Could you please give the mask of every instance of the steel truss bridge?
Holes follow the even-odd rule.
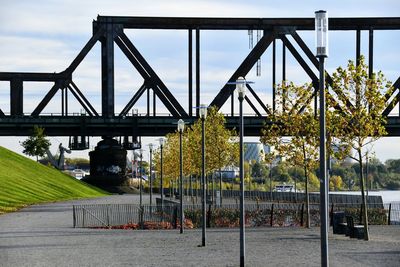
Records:
[[[25,136],[30,134],[34,125],[40,125],[46,129],[46,134],[52,136],[72,136],[76,137],[101,136],[158,136],[175,131],[176,127],[173,123],[182,118],[191,123],[199,117],[198,110],[193,113],[193,101],[196,107],[200,105],[200,33],[205,30],[255,30],[262,31],[262,35],[225,84],[210,103],[220,109],[227,101],[231,101],[231,112],[227,117],[227,127],[236,127],[238,120],[234,113],[233,85],[227,83],[234,81],[240,76],[245,77],[268,48],[272,49],[272,67],[273,109],[275,109],[276,59],[276,43],[280,41],[285,49],[282,49],[282,77],[284,81],[286,72],[285,55],[286,51],[290,52],[308,76],[314,87],[318,88],[319,79],[313,71],[318,70],[318,61],[311,49],[298,34],[299,31],[314,31],[314,18],[199,18],[99,16],[93,23],[93,35],[69,66],[61,73],[0,72],[0,81],[8,81],[10,85],[10,111],[6,113],[0,109],[0,136]],[[124,29],[145,29],[186,30],[188,34],[188,84],[187,89],[188,109],[184,109],[174,96],[174,92],[169,89],[125,33]],[[361,31],[368,32],[368,61],[370,75],[373,71],[374,53],[374,31],[400,31],[400,18],[380,18],[329,18],[329,31],[354,31],[356,38],[355,53],[357,60],[361,54]],[[73,79],[74,72],[89,52],[97,42],[101,42],[101,112],[96,110]],[[114,97],[114,45],[118,46],[143,79],[143,83],[137,90],[119,114],[115,114]],[[250,85],[247,86],[253,101],[247,95],[245,99],[254,112],[254,116],[245,116],[245,136],[258,136],[268,113],[268,108]],[[24,113],[24,84],[28,82],[51,82],[52,86],[31,114]],[[400,118],[388,116],[400,101],[400,76],[394,83],[394,89],[386,94],[387,106],[383,113],[388,119],[386,126],[390,136],[400,136]],[[47,104],[61,90],[61,111],[59,115],[49,116],[42,113]],[[68,111],[68,91],[75,97],[86,111],[84,115],[72,115]],[[147,90],[147,115],[132,115],[130,111]],[[156,97],[160,100],[170,113],[167,117],[156,113]],[[151,98],[150,89],[153,93],[153,110],[151,110]],[[86,148],[77,145],[71,149]],[[339,98],[343,97],[339,92],[335,92]],[[329,74],[326,81],[331,82]]]

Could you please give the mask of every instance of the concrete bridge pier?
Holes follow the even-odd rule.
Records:
[[[119,142],[111,137],[104,137],[97,145],[93,151],[89,152],[90,160],[90,176],[85,176],[84,181],[96,186],[106,189],[117,186],[122,186],[126,180],[125,172],[126,166],[126,157],[127,153],[125,149],[119,144]]]

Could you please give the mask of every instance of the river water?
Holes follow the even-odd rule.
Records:
[[[382,196],[382,199],[384,204],[395,203],[400,203],[400,190],[383,190],[381,191],[370,191],[369,190],[368,195],[378,196]],[[361,195],[361,192],[359,191],[338,191],[334,192],[328,192],[331,194],[342,194],[357,195]]]

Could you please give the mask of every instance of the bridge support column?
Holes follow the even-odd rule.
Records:
[[[105,29],[105,33],[101,39],[101,54],[102,76],[102,115],[108,117],[114,117],[114,26],[111,22],[104,25]]]
[[[127,153],[118,142],[117,140],[107,137],[98,143],[93,151],[89,152],[90,160],[90,176],[86,176],[84,180],[89,183],[100,187],[112,192],[115,191],[115,186],[122,186],[126,181],[125,173],[126,165],[126,157]]]
[[[20,79],[12,79],[10,82],[10,114],[13,116],[19,115],[23,115],[23,81]]]

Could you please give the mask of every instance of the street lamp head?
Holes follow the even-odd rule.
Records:
[[[177,125],[178,132],[183,133],[185,125],[185,122],[181,119],[179,119]]]
[[[206,104],[200,104],[199,109],[200,117],[203,119],[205,119],[207,115],[207,108],[208,108]]]
[[[316,45],[317,51],[316,56],[319,57],[327,57],[328,55],[328,15],[327,11],[321,10],[315,12],[315,29]]]
[[[238,77],[238,79],[236,81],[236,89],[240,98],[244,98],[245,97],[246,89],[246,80],[242,77]]]
[[[148,144],[150,152],[152,152],[152,150],[154,146],[151,142],[150,144]]]
[[[164,138],[160,138],[159,141],[160,146],[162,147],[165,143],[165,139]]]

